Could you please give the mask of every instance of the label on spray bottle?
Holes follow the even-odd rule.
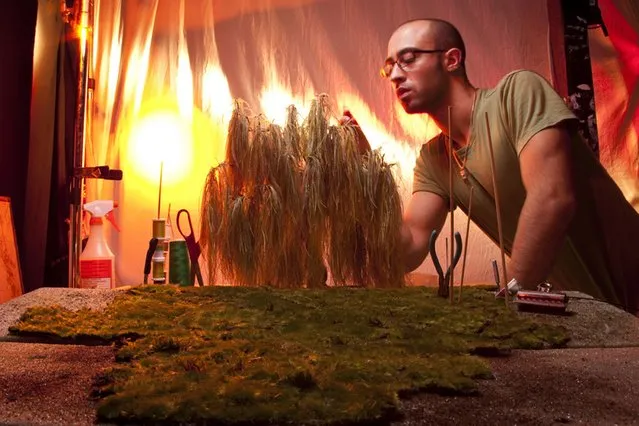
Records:
[[[113,287],[112,278],[114,275],[113,271],[114,267],[113,263],[113,259],[88,259],[80,261],[80,270],[81,288],[88,288],[109,289]]]

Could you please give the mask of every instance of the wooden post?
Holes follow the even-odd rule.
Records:
[[[10,201],[9,197],[0,197],[0,303],[6,302],[23,294],[23,290],[17,242]]]

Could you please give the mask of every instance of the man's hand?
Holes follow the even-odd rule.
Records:
[[[342,117],[338,121],[340,125],[352,125],[359,126],[359,125],[349,110],[345,110],[343,113]]]
[[[428,192],[417,192],[412,195],[405,213],[401,232],[403,256],[406,272],[412,271],[419,267],[428,254],[430,237],[433,230],[440,230],[444,223],[448,212],[448,202],[438,195]],[[371,148],[357,121],[353,116],[347,109],[339,120],[339,125],[354,126],[358,131],[358,147],[360,154],[370,152]]]
[[[349,110],[344,110],[342,117],[338,121],[340,125],[347,126],[354,126],[356,133],[356,138],[358,147],[358,151],[361,155],[371,151],[370,143],[368,141],[357,121]]]

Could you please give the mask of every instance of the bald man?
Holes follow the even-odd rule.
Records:
[[[468,213],[470,188],[473,187],[471,220],[494,241],[499,242],[491,171],[487,117],[493,144],[505,250],[511,258],[508,289],[534,289],[546,280],[559,289],[578,290],[619,306],[635,315],[639,310],[639,216],[578,134],[576,128],[576,118],[546,80],[533,72],[521,70],[508,73],[493,89],[474,88],[467,76],[465,66],[466,51],[462,37],[453,25],[443,20],[425,19],[407,22],[396,29],[388,41],[388,55],[381,74],[388,79],[405,111],[410,114],[429,114],[442,132],[423,145],[414,170],[413,194],[405,212],[403,236],[407,272],[416,269],[428,255],[428,243],[432,231],[441,229],[449,207],[449,156],[445,136],[449,130],[448,109],[451,105],[450,136],[453,142],[454,175],[453,196],[455,206]]]

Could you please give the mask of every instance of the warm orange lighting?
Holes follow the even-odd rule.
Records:
[[[410,184],[412,181],[413,169],[417,153],[417,149],[405,141],[398,140],[394,135],[390,134],[364,101],[356,95],[345,93],[337,95],[337,101],[340,111],[349,110],[356,119],[370,143],[372,149],[380,149],[384,155],[386,162],[398,165],[394,170],[394,174],[398,180],[401,193],[405,197],[409,194]]]
[[[177,182],[189,172],[193,156],[192,151],[193,144],[192,135],[188,120],[179,115],[176,111],[160,110],[149,113],[134,124],[130,135],[128,156],[134,173],[140,175],[148,181],[155,182],[159,180],[159,167],[162,161],[164,165],[164,174],[163,178],[166,183]]]
[[[203,110],[213,119],[221,121],[229,121],[233,110],[233,99],[231,95],[227,79],[220,67],[218,66],[207,66],[202,77],[202,96]]]
[[[263,59],[265,63],[265,74],[267,77],[267,81],[260,93],[259,99],[261,111],[266,117],[274,123],[280,125],[285,125],[289,106],[294,105],[296,108],[301,119],[305,118],[309,113],[311,101],[317,96],[314,87],[310,84],[303,86],[304,88],[300,90],[294,90],[290,84],[286,84],[277,69],[277,62],[271,51],[265,49]],[[304,77],[300,75],[298,78],[304,81]]]
[[[192,119],[194,100],[193,85],[193,77],[190,64],[190,61],[185,39],[181,36],[180,41],[180,48],[178,58],[176,92],[180,114],[189,120]]]
[[[125,176],[119,187],[120,193],[117,198],[122,206],[118,210],[119,220],[122,230],[111,247],[116,251],[121,262],[116,264],[120,284],[140,283],[139,265],[143,265],[148,242],[152,235],[152,219],[157,217],[158,201],[160,201],[160,216],[166,218],[171,205],[171,219],[175,221],[177,211],[183,208],[190,211],[195,233],[199,233],[199,210],[203,188],[209,170],[223,160],[225,149],[225,128],[197,108],[192,108],[191,118],[181,115],[178,99],[172,97],[168,100],[143,103],[139,114],[122,125],[126,128],[121,135],[121,166]],[[160,164],[163,160],[163,175],[161,200],[159,190]],[[173,222],[173,232],[177,237],[177,230]]]
[[[302,98],[293,96],[290,89],[287,90],[283,85],[277,83],[273,83],[262,91],[260,98],[260,106],[265,116],[274,123],[280,125],[285,125],[288,112],[288,107],[292,105],[296,107],[301,118],[306,118],[310,109],[310,101],[312,98],[312,94]]]
[[[80,26],[75,29],[77,35],[81,42],[81,43],[85,43],[88,37],[89,29],[89,28],[85,26]]]
[[[421,114],[407,114],[399,107],[395,107],[395,117],[399,123],[403,131],[415,141],[417,146],[420,146],[425,143],[430,139],[440,133],[440,131],[433,120],[429,117]]]

